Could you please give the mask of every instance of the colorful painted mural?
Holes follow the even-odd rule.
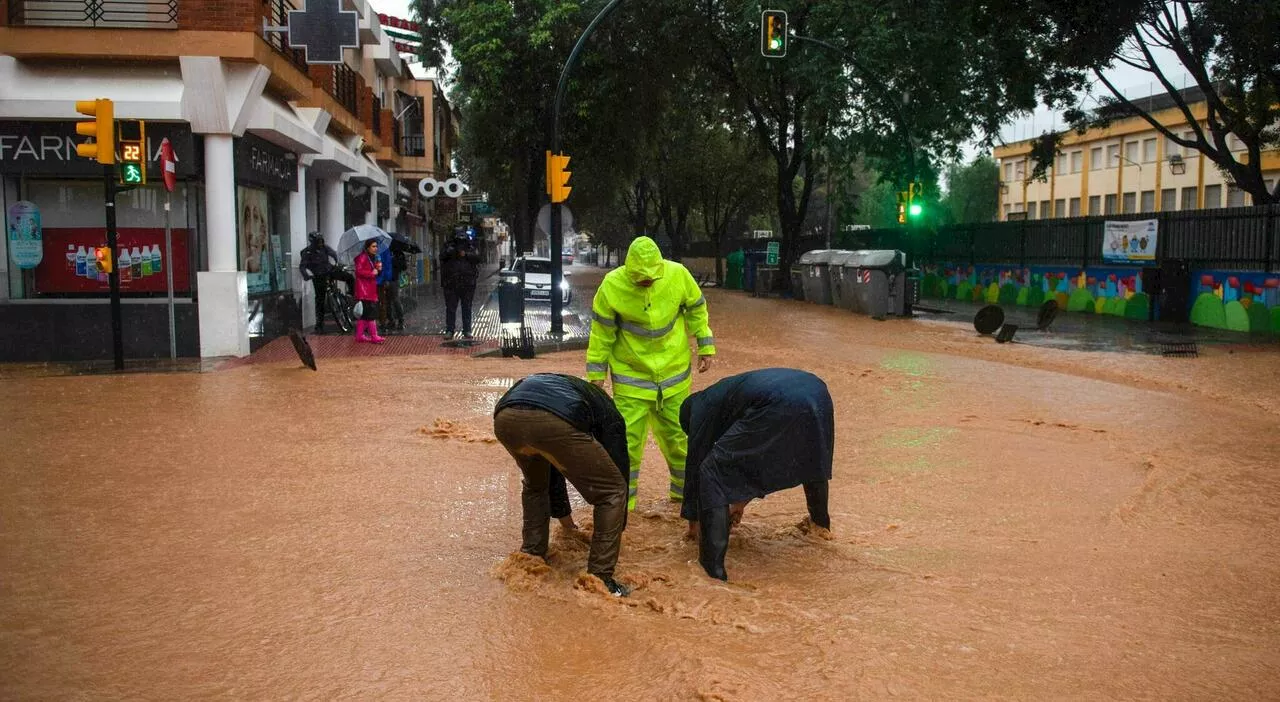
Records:
[[[1151,301],[1142,288],[1140,270],[1135,267],[1092,267],[1087,269],[1048,266],[1024,267],[1001,265],[953,266],[945,265],[925,267],[921,295],[938,299],[956,299],[981,303],[1038,307],[1047,299],[1055,299],[1062,311],[1109,315],[1137,320],[1148,320]],[[1196,271],[1192,279],[1198,286],[1192,293],[1191,322],[1203,326],[1240,331],[1280,333],[1280,277],[1275,274],[1213,271]]]

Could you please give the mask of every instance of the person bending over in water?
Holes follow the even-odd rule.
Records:
[[[562,480],[568,480],[594,509],[594,527],[587,564],[588,573],[601,579],[612,594],[625,597],[630,590],[613,579],[627,514],[627,480],[629,469],[626,425],[607,393],[586,380],[558,374],[538,373],[517,382],[495,405],[494,434],[515,460],[523,474],[523,540],[521,551],[545,559],[549,540],[549,517],[568,515],[568,498]],[[557,471],[563,476],[558,491],[551,487]]]
[[[680,423],[689,437],[684,500],[680,515],[689,522],[689,536],[699,538],[699,562],[710,577],[727,580],[724,563],[731,524],[737,524],[747,501],[784,489],[803,486],[811,522],[829,530],[828,485],[831,478],[834,443],[834,408],[826,385],[819,377],[804,371],[778,368],[752,371],[721,380],[705,390],[691,395],[681,406]]]

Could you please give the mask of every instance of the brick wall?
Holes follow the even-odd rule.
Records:
[[[212,31],[259,31],[267,5],[260,0],[180,0],[178,8],[178,25],[180,29]]]
[[[393,116],[390,110],[382,110],[378,116],[380,123],[381,135],[383,143],[392,146],[397,153],[400,148],[399,144],[393,143],[395,134],[393,130]]]
[[[364,84],[363,77],[358,82],[359,86],[358,95],[358,111],[357,118],[364,124],[372,127],[374,117],[373,110],[373,93],[371,89]]]

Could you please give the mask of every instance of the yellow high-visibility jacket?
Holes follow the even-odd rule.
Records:
[[[692,359],[688,339],[691,334],[696,338],[699,355],[714,355],[716,351],[712,332],[709,327],[706,300],[689,271],[679,263],[664,260],[656,243],[648,237],[639,237],[630,244],[624,266],[606,275],[595,295],[592,307],[592,320],[587,359],[587,379],[601,380],[611,373],[615,395],[655,400],[687,391],[691,383]],[[651,287],[638,286],[635,281],[655,280]]]

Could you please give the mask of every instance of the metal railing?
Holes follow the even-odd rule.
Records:
[[[402,137],[400,153],[407,157],[425,157],[425,135],[417,134],[419,135],[406,135]]]
[[[391,121],[392,129],[392,135],[391,144],[393,149],[398,152],[403,153],[401,146],[402,144],[402,131],[399,120],[395,119],[394,114]]]
[[[305,60],[305,52],[299,49],[297,50],[290,48],[287,39],[287,32],[265,32],[263,38],[275,51],[287,59],[296,67],[304,73],[308,73],[308,66]],[[298,9],[286,0],[271,0],[267,3],[268,21],[272,26],[287,26],[288,12]]]
[[[379,138],[382,134],[381,124],[382,110],[382,100],[375,95],[372,99],[372,120],[371,129],[373,134]]]
[[[359,114],[358,105],[358,88],[357,73],[346,64],[339,64],[334,66],[332,83],[328,91],[349,113],[358,118]]]
[[[8,0],[8,21],[11,26],[140,28],[173,29],[178,28],[178,0]]]

